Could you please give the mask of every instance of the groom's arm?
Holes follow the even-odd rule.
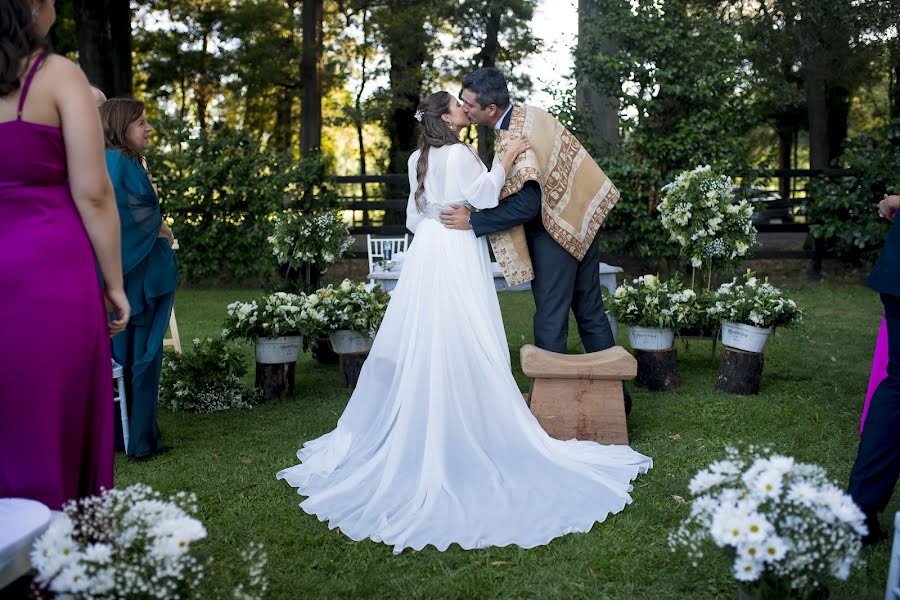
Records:
[[[468,209],[460,208],[453,210],[443,209],[441,217],[441,221],[445,226],[456,229],[467,229],[470,225],[477,237],[505,230],[525,223],[531,220],[539,214],[541,209],[541,190],[539,184],[535,181],[527,181],[521,190],[511,195],[494,208],[468,214]]]

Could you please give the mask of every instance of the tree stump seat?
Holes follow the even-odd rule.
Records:
[[[564,440],[570,439],[591,440],[606,444],[629,444],[622,381],[633,379],[637,373],[637,361],[623,347],[616,346],[600,352],[578,355],[568,355],[546,351],[530,344],[521,348],[520,357],[523,372],[533,380],[529,395],[530,409],[546,432],[552,437]]]

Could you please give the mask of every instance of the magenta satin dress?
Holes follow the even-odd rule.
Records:
[[[100,492],[101,487],[111,488],[113,480],[114,431],[110,349],[104,305],[90,242],[69,190],[63,132],[58,128],[22,121],[21,114],[39,58],[25,79],[16,121],[0,122],[0,315],[4,321],[0,331],[0,497],[23,497],[40,501],[57,510],[67,501]]]

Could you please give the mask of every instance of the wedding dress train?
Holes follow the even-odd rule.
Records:
[[[297,454],[302,463],[276,474],[307,497],[299,506],[355,540],[367,538],[393,546],[396,554],[408,547],[418,550],[431,543],[441,552],[454,542],[466,549],[514,544],[529,549],[569,532],[586,532],[630,503],[631,480],[652,466],[652,460],[627,446],[603,445],[589,441],[560,441],[547,436],[528,409],[510,369],[510,356],[491,271],[486,241],[469,231],[447,229],[437,220],[441,206],[463,200],[480,209],[495,206],[505,176],[499,163],[488,173],[468,147],[460,144],[431,149],[425,185],[426,210],[419,214],[411,193],[407,225],[415,234],[388,309],[348,405],[333,431],[306,443]],[[416,152],[410,160],[410,189],[415,190]]]

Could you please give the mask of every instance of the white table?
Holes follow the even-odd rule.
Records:
[[[599,265],[599,282],[600,286],[606,289],[610,295],[614,294],[617,287],[617,274],[624,271],[621,267],[611,265],[601,262]],[[616,342],[617,334],[617,320],[612,316],[607,314],[614,340]]]
[[[382,289],[388,292],[392,291],[395,287],[402,271],[402,264],[394,266],[390,271],[381,271],[377,270],[369,273],[367,278],[381,284]],[[495,288],[498,292],[509,291],[521,291],[530,289],[530,282],[509,288],[497,262],[492,262],[491,267]]]
[[[32,500],[16,498],[0,498],[0,590],[28,572],[31,568],[30,554],[33,543],[42,534],[51,521],[51,510],[42,503]]]

